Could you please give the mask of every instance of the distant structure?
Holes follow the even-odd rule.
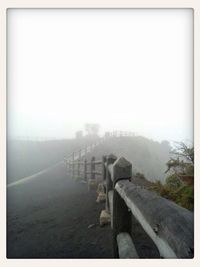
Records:
[[[100,138],[99,133],[100,126],[98,124],[88,123],[86,124],[85,125],[85,132],[86,132],[85,136],[82,130],[77,131],[75,134],[75,138],[78,139],[86,138],[87,139],[96,139]],[[114,130],[116,131],[106,131],[104,134],[104,138],[117,137],[134,137],[136,135],[135,132],[129,131],[118,131]]]
[[[83,137],[83,131],[77,131],[76,134],[76,139],[82,139]]]
[[[94,138],[99,137],[99,135],[100,125],[95,123],[89,123],[85,124],[85,130],[87,134],[87,136],[91,138],[91,137]]]
[[[135,133],[130,131],[113,131],[111,132],[105,132],[105,138],[112,137],[126,137],[124,136],[128,137],[132,137],[135,136]]]

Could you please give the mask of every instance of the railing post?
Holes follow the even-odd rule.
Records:
[[[106,161],[106,156],[103,156],[102,159],[102,179],[104,183],[106,180],[106,169],[105,165]]]
[[[79,153],[79,158],[80,160],[82,155],[80,154],[82,154],[82,150],[80,148]]]
[[[85,146],[84,151],[85,155],[83,156],[86,156],[87,152],[87,146]]]
[[[95,157],[92,157],[91,160],[91,164],[90,162],[91,168],[91,175],[89,180],[88,178],[88,190],[90,191],[92,189],[96,189],[97,187],[97,182],[95,178]]]
[[[67,162],[67,172],[69,176],[70,169],[69,160],[67,160],[66,164]]]
[[[80,177],[80,159],[78,157],[77,162],[77,177],[75,178],[79,179]]]
[[[87,159],[85,159],[84,162],[84,180],[87,181]]]
[[[78,161],[77,164],[77,170],[78,168],[77,172],[78,180],[80,177],[80,166],[81,154],[81,150],[79,150],[78,160],[76,161]]]
[[[101,214],[100,215],[100,226],[110,223],[111,223],[111,227],[112,229],[112,225],[111,218],[112,211],[110,208],[109,201],[109,197],[112,203],[113,188],[113,184],[109,170],[109,165],[113,164],[117,158],[115,155],[111,154],[106,157],[105,156],[102,158],[103,170],[102,170],[104,180],[106,177],[106,194],[105,199],[106,197],[106,203],[105,210],[102,210]]]
[[[71,179],[72,177],[72,167],[71,160],[69,160],[69,175]]]
[[[74,151],[72,154],[72,179],[74,179],[74,167],[75,169],[74,163],[75,165],[74,160]]]
[[[130,180],[130,179],[132,175],[132,164],[124,158],[122,157],[115,161],[115,162],[113,166],[113,186],[114,190],[113,195],[113,226],[113,246],[114,258],[119,258],[118,248],[117,241],[117,235],[122,232],[126,232],[131,235],[131,213],[128,208],[125,202],[124,201],[115,189],[115,184],[120,180],[125,179]]]
[[[110,174],[108,169],[108,165],[111,164],[112,164],[116,161],[117,157],[115,155],[111,154],[107,156],[106,161],[106,211],[110,212],[108,211],[110,211],[109,202],[109,198],[108,194],[110,190],[113,190],[113,182],[111,180]]]
[[[64,161],[66,165],[66,170],[68,173],[68,160],[64,158]]]
[[[91,159],[91,180],[95,180],[95,158],[94,155]]]

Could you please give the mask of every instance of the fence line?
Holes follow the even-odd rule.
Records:
[[[194,240],[193,227],[193,213],[179,206],[173,202],[159,196],[155,193],[135,185],[131,182],[132,172],[132,164],[123,157],[117,158],[115,155],[111,154],[107,156],[103,156],[101,160],[96,160],[94,156],[90,160],[84,159],[78,159],[67,162],[69,173],[72,165],[74,171],[73,178],[77,177],[88,182],[88,189],[96,188],[100,183],[103,187],[105,192],[105,210],[102,211],[100,218],[104,216],[109,216],[111,226],[113,234],[113,244],[114,258],[139,258],[138,254],[134,244],[134,239],[132,236],[132,216],[134,216],[157,247],[162,258],[193,258],[193,244]],[[101,170],[97,170],[98,166]]]
[[[84,157],[87,153],[92,152],[93,149],[97,146],[104,143],[107,140],[111,137],[131,137],[135,136],[135,133],[130,131],[112,131],[110,132],[105,132],[105,134],[104,136],[99,138],[92,143],[88,145],[85,145],[85,147],[81,149],[80,148],[75,150],[73,153],[65,157],[64,158],[65,161],[70,160],[74,154],[74,160],[80,158],[80,157]],[[99,163],[100,165],[100,160]]]
[[[111,137],[134,137],[136,134],[134,132],[130,131],[113,131],[111,132],[106,132],[105,135],[106,138]]]
[[[193,213],[186,209],[179,206],[173,202],[159,196],[155,193],[147,190],[135,185],[130,181],[132,176],[132,164],[123,157],[116,159],[113,155],[109,155],[105,164],[106,168],[106,189],[107,199],[106,207],[111,215],[111,226],[113,230],[114,250],[114,258],[138,258],[138,255],[134,245],[133,239],[131,235],[132,230],[131,221],[132,214],[138,221],[148,235],[153,241],[157,247],[160,253],[160,256],[164,258],[192,258],[194,249],[193,244],[194,240],[193,225]]]
[[[85,158],[79,158],[75,160],[72,156],[72,160],[67,160],[66,162],[67,170],[72,179],[78,179],[83,180],[88,182],[88,188],[90,189],[90,185],[92,185],[91,187],[93,188],[96,186],[97,187],[100,182],[103,182],[102,175],[103,177],[103,167],[102,160],[95,160],[95,157],[92,157],[90,161]]]

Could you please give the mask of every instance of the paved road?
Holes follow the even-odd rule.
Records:
[[[65,165],[61,162],[48,170],[31,179],[26,179],[22,182],[7,188],[7,257],[10,258],[112,258],[112,252],[111,231],[109,226],[101,228],[99,225],[99,214],[106,204],[98,204],[95,202],[96,198],[96,192],[88,192],[86,184],[71,180],[66,174]],[[90,224],[95,224],[95,226],[88,228]]]

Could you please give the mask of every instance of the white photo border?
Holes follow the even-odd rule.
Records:
[[[154,267],[161,266],[167,266],[171,265],[176,266],[182,265],[182,267],[187,266],[197,266],[200,261],[200,246],[198,238],[200,235],[200,217],[199,213],[200,209],[200,198],[199,194],[200,186],[200,126],[200,71],[200,0],[143,0],[13,0],[0,0],[0,56],[0,117],[0,176],[0,208],[1,212],[0,227],[0,265],[7,267],[8,266],[49,266],[86,266],[88,267],[96,265],[96,267],[104,265],[127,266],[132,266],[132,264],[139,266],[150,266]],[[105,259],[100,260],[86,259],[15,259],[7,259],[6,256],[6,87],[7,67],[6,63],[7,53],[6,27],[7,21],[6,15],[9,8],[157,8],[192,8],[194,12],[194,75],[194,135],[195,161],[195,179],[194,183],[195,191],[195,209],[194,213],[195,217],[194,234],[195,232],[194,245],[194,259],[145,259],[123,260],[115,259],[111,260]]]

